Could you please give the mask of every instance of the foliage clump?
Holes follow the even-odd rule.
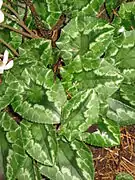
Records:
[[[120,127],[135,124],[135,99],[134,95],[135,83],[135,68],[134,57],[135,47],[134,16],[135,4],[134,2],[102,0],[62,0],[53,1],[44,0],[40,2],[35,0],[22,0],[18,1],[14,0],[8,1],[5,0],[2,7],[0,25],[0,58],[3,63],[3,52],[7,47],[10,52],[9,63],[14,61],[14,65],[12,69],[1,73],[0,78],[0,136],[1,140],[0,157],[0,174],[3,174],[7,180],[37,179],[41,180],[44,176],[52,180],[90,180],[94,179],[94,166],[91,152],[88,145],[92,145],[100,147],[110,147],[120,145]]]

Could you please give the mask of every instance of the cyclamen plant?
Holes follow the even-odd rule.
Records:
[[[77,0],[53,1],[45,0],[41,2],[37,0],[4,1],[0,0],[0,9],[3,5],[2,11],[0,10],[0,40],[1,44],[0,53],[5,55],[1,57],[0,64],[0,74],[2,74],[2,82],[0,85],[0,172],[6,180],[24,179],[31,180],[35,179],[40,180],[47,178],[51,180],[94,180],[95,173],[91,146],[102,147],[111,147],[120,145],[120,127],[135,124],[135,109],[134,86],[135,77],[134,48],[135,35],[133,22],[134,16],[135,6],[134,2],[101,0]],[[7,56],[10,50],[10,58]],[[11,70],[3,72],[8,69]]]

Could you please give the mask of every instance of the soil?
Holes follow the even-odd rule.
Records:
[[[128,173],[134,177],[135,180],[135,135],[135,125],[133,126],[129,126],[121,128],[121,141],[120,146],[115,147],[111,148],[105,148],[91,147],[91,148],[93,155],[95,170],[95,180],[114,180],[116,176],[119,172],[124,172]]]

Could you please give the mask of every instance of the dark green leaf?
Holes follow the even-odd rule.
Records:
[[[92,180],[94,179],[94,175],[92,158],[92,154],[84,144],[77,141],[72,142],[72,144],[70,145],[66,142],[64,142],[60,141],[59,144],[58,156],[57,157],[56,165],[52,167],[42,166],[44,165],[39,165],[40,172],[51,179],[52,180],[67,180],[72,179],[81,180],[85,180],[89,179]]]

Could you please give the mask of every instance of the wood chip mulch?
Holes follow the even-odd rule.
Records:
[[[91,147],[92,152],[93,154],[95,169],[95,180],[114,180],[117,174],[121,172],[125,172],[128,173],[134,177],[135,180],[135,124],[134,126],[130,126],[121,128],[121,142],[120,146],[115,147],[111,148],[105,148]]]

